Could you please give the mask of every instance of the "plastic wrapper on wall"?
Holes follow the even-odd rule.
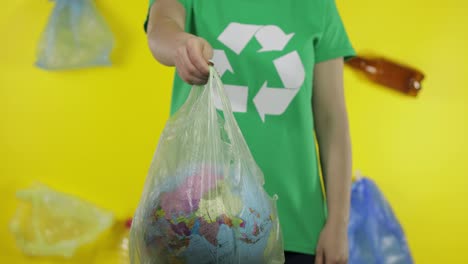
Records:
[[[413,262],[406,240],[404,233],[390,206],[374,182],[366,178],[363,178],[354,183],[352,188],[351,203],[351,210],[349,228],[349,244],[350,248],[349,263],[352,264],[412,264]]]
[[[39,43],[37,57],[36,65],[41,68],[50,70],[71,69],[107,65],[111,65],[110,56],[113,46],[113,35],[103,18],[97,11],[95,4],[92,0],[55,0],[55,5],[45,30]]]
[[[275,199],[271,198],[263,189],[263,174],[252,157],[235,119],[217,73],[211,66],[209,82],[205,87],[194,86],[188,99],[178,112],[169,119],[161,136],[145,185],[142,197],[133,221],[130,236],[130,253],[131,263],[158,264],[173,263],[204,264],[220,264],[241,263],[245,264],[284,263],[283,244],[277,216]],[[217,112],[214,101],[216,94],[221,99],[222,111]]]
[[[10,225],[10,228],[16,240],[18,247],[26,254],[32,256],[49,256],[72,257],[77,250],[96,241],[104,232],[109,230],[114,222],[114,217],[112,213],[102,209],[90,203],[73,196],[55,191],[43,185],[38,185],[24,190],[17,191],[17,196],[20,201],[17,211]]]

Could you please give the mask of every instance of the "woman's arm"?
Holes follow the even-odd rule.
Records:
[[[160,63],[169,66],[176,66],[178,73],[183,80],[191,84],[205,84],[208,77],[209,71],[208,60],[214,55],[211,47],[206,40],[185,32],[184,30],[185,22],[185,10],[178,0],[158,0],[151,6],[149,17],[147,31],[148,44],[153,55]]]
[[[322,171],[324,177],[327,197],[328,215],[327,223],[321,235],[317,251],[318,264],[325,260],[329,263],[345,263],[348,255],[347,232],[350,202],[351,176],[351,148],[348,119],[344,96],[343,73],[344,59],[340,58],[323,62],[316,65],[315,71],[313,97],[313,109],[315,121],[315,128],[318,141]]]

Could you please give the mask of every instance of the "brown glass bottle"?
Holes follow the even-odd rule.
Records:
[[[370,58],[358,56],[347,61],[347,64],[353,68],[363,72],[368,78],[377,83],[412,96],[416,96],[422,88],[421,83],[424,78],[424,74],[415,69],[394,62],[383,58]]]

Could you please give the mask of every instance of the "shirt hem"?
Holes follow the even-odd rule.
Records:
[[[284,250],[286,251],[290,251],[298,253],[315,255],[316,252],[315,247],[306,245],[306,243],[301,243],[303,244],[297,243],[284,242]]]
[[[355,51],[351,48],[352,49],[348,48],[346,49],[340,50],[333,53],[328,54],[321,56],[316,56],[315,64],[316,63],[318,63],[323,62],[329,60],[335,59],[340,57],[344,57],[345,60],[347,60],[355,56],[357,56],[356,55]]]

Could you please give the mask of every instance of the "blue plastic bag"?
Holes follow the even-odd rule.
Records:
[[[350,251],[349,254],[349,264],[411,264],[413,261],[403,231],[390,206],[374,182],[366,178],[362,178],[355,182],[352,188],[350,222],[348,230]]]
[[[93,1],[94,0],[55,0],[55,5],[39,44],[38,49],[36,65],[41,68],[51,70],[70,69],[106,65],[111,65],[110,57],[113,46],[113,35],[103,18],[98,12]]]

